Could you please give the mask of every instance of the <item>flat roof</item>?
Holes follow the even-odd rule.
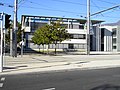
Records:
[[[82,19],[74,18],[68,18],[62,17],[58,17],[52,16],[54,17],[50,16],[40,16],[28,15],[22,15],[22,17],[31,17],[36,18],[34,17],[39,18],[46,18],[57,19],[55,20],[60,19],[73,20],[75,20],[81,23],[81,24],[85,24],[86,23],[86,19]],[[91,20],[92,24],[95,24],[100,23],[105,21],[99,20]]]

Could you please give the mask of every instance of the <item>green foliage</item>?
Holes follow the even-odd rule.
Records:
[[[18,26],[17,35],[17,43],[18,43],[22,40],[21,35],[23,30],[21,30],[21,25],[18,21],[17,26]],[[14,30],[13,29],[13,21],[11,21],[11,25],[10,28],[7,29],[7,33],[8,32],[5,36],[6,42],[8,45],[10,42],[10,29]]]
[[[18,23],[17,26],[18,26],[17,37],[17,43],[18,43],[23,39],[21,37],[23,29],[22,31],[21,28],[22,28],[20,23]]]
[[[45,25],[47,26],[44,26],[35,31],[35,32],[32,38],[32,42],[35,44],[39,45],[43,44],[42,45],[51,43],[50,42],[50,38],[49,29],[49,25]]]
[[[51,34],[52,41],[55,45],[55,55],[56,53],[56,46],[58,42],[61,42],[69,38],[69,35],[66,30],[65,27],[61,26],[62,23],[61,20],[60,21],[54,22],[51,23],[52,29],[52,34],[51,32],[52,36]]]
[[[61,26],[60,22],[61,23],[60,21],[56,21],[58,22],[53,22],[51,23],[52,27],[52,38],[53,42],[59,42],[57,41],[61,42],[69,38],[69,35],[66,30],[65,27]]]
[[[51,22],[51,24],[50,25],[46,25],[36,30],[32,38],[32,42],[35,44],[40,45],[48,44],[48,45],[52,43],[56,44],[55,45],[59,42],[65,41],[64,40],[69,38],[69,35],[66,30],[65,27],[61,26],[61,22],[59,21],[55,22]],[[56,47],[55,49],[55,54],[56,52]]]

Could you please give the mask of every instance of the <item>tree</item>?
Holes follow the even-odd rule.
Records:
[[[52,36],[51,34],[52,38],[51,36],[52,40],[52,41],[55,45],[55,53],[56,55],[57,44],[58,42],[62,43],[61,42],[67,39],[69,39],[69,32],[68,34],[65,26],[64,28],[61,24],[61,21],[56,21],[58,22],[53,22],[51,23],[52,29],[52,34],[51,32]]]
[[[40,45],[38,46],[43,45],[43,47],[45,43],[47,45],[51,44],[55,44],[55,53],[56,55],[56,51],[57,47],[56,47],[58,42],[60,42],[60,43],[66,39],[70,38],[69,37],[69,33],[68,35],[66,28],[65,30],[65,27],[61,26],[60,21],[56,21],[58,22],[51,22],[51,24],[50,25],[46,25],[36,30],[32,38],[32,42],[35,44]],[[40,51],[40,48],[39,49]]]
[[[50,36],[49,29],[49,25],[46,25],[36,30],[32,38],[32,42],[35,44],[39,45],[39,52],[40,50],[40,45],[43,45],[43,51],[44,49],[44,44],[49,44],[50,42]]]

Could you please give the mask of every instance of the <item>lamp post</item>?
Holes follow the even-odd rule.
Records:
[[[0,40],[1,38],[0,42],[1,46],[0,47],[0,72],[4,71],[3,70],[3,13],[1,13],[1,36]]]

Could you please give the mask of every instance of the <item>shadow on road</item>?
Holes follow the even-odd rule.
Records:
[[[3,67],[3,70],[10,69],[16,69],[22,67],[27,67],[27,65],[21,65],[21,66],[9,67]]]
[[[104,84],[106,85],[101,85],[93,88],[89,90],[120,90],[120,86],[108,84]]]

